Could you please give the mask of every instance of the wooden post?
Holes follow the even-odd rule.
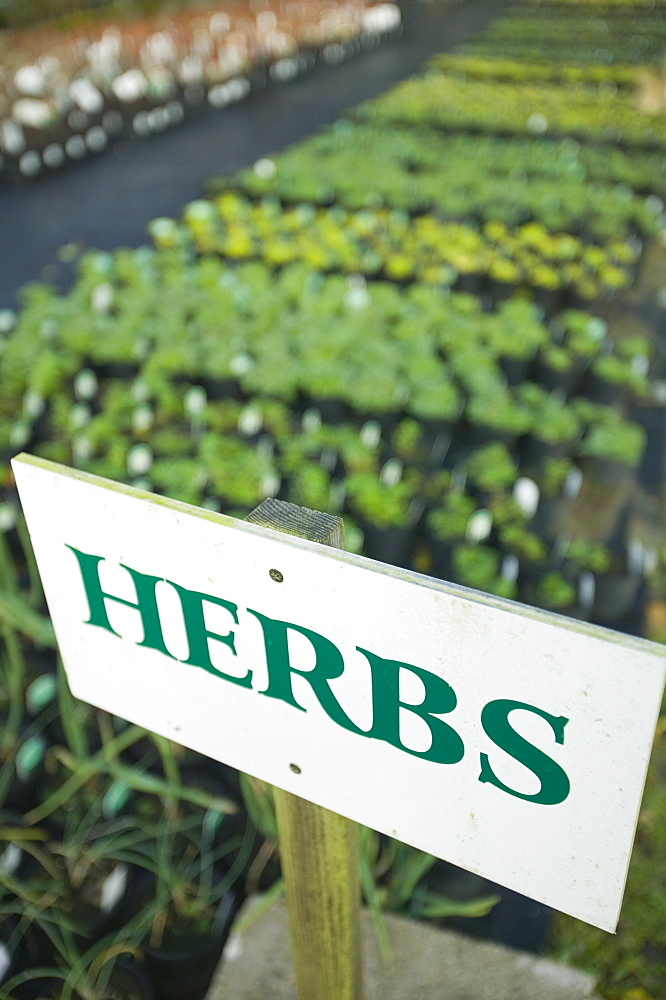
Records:
[[[281,863],[284,878],[298,1000],[362,1000],[362,965],[360,919],[360,894],[358,840],[356,823],[285,791],[274,788]],[[266,500],[247,516],[247,521],[336,548],[344,548],[344,527],[342,519],[276,500]],[[279,581],[279,567],[275,567],[276,577]]]

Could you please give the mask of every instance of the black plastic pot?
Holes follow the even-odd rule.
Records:
[[[518,447],[520,461],[521,473],[538,472],[545,459],[552,458],[558,458],[570,455],[572,450],[572,442],[550,443],[535,435],[530,433],[520,439]]]
[[[242,834],[247,824],[247,811],[244,805],[237,774],[233,769],[213,760],[199,755],[180,769],[181,782],[189,788],[194,788],[207,793],[216,798],[228,799],[236,803],[238,810],[235,814],[226,816],[218,835],[225,840],[233,836]]]
[[[630,398],[630,391],[627,385],[608,381],[596,374],[592,370],[588,370],[582,379],[578,388],[578,393],[593,402],[613,406],[624,406]]]
[[[36,975],[21,982],[22,978],[39,969],[53,966],[53,949],[49,940],[39,926],[31,924],[19,931],[17,920],[12,917],[3,923],[0,933],[0,940],[8,949],[9,966],[0,984],[0,996],[8,996],[17,1000],[36,1000],[53,995],[55,990],[61,985],[61,981],[55,977],[43,975]],[[16,978],[20,982],[17,986],[12,985]]]
[[[155,991],[148,975],[137,963],[131,959],[123,957],[115,964],[107,985],[100,996],[100,1000],[157,1000]]]
[[[132,881],[135,876],[134,870],[126,865],[115,864],[105,872],[97,872],[97,881],[93,882],[94,875],[90,873],[88,881],[83,884],[76,894],[69,915],[80,930],[78,936],[84,947],[88,947],[91,941],[98,941],[122,926],[124,911],[124,901],[131,890]],[[124,869],[124,877],[118,888],[117,897],[103,906],[100,900],[104,880],[112,870]]]
[[[547,316],[552,316],[564,308],[567,298],[567,294],[565,290],[561,288],[550,289],[538,286],[532,289],[533,300],[535,304],[541,307]]]
[[[553,910],[543,904],[508,889],[488,883],[485,888],[488,893],[499,892],[500,900],[487,916],[487,938],[518,950],[539,954],[545,947],[553,916]]]
[[[456,291],[468,294],[479,294],[483,289],[486,279],[486,275],[480,272],[460,272],[454,287]]]
[[[237,380],[233,378],[211,378],[203,378],[203,384],[209,401],[216,401],[224,399],[229,399],[242,402],[245,397]]]
[[[406,568],[411,566],[415,543],[415,531],[410,527],[394,527],[380,528],[369,522],[359,521],[364,534],[363,553],[367,557],[399,567]]]
[[[530,359],[513,358],[508,356],[504,356],[499,359],[500,366],[506,378],[509,385],[514,386],[519,385],[528,378],[531,365]]]
[[[230,889],[222,899],[216,912],[211,936],[205,939],[193,938],[179,943],[176,939],[169,939],[167,931],[163,945],[159,948],[143,943],[142,948],[145,970],[155,990],[158,1000],[203,1000],[222,954],[237,909],[236,894]]]
[[[471,449],[475,449],[486,444],[498,442],[505,444],[510,450],[515,445],[517,438],[516,432],[495,428],[485,424],[478,424],[469,422],[461,428],[464,435],[464,444]]]
[[[603,574],[595,577],[595,593],[592,611],[592,620],[596,623],[609,626],[622,621],[631,615],[639,599],[644,578],[639,574],[617,572]]]
[[[433,469],[439,469],[443,467],[453,439],[455,423],[445,420],[429,420],[421,419],[422,436],[421,447],[427,456],[426,467]]]
[[[299,402],[297,412],[301,415],[309,409],[317,409],[321,415],[322,422],[330,426],[337,426],[348,420],[351,412],[348,404],[341,400],[333,398],[317,398],[309,396],[304,396]]]
[[[558,532],[567,501],[560,497],[547,496],[541,493],[536,512],[529,526],[531,530],[545,540],[551,540],[555,538]]]
[[[426,545],[431,557],[431,565],[429,571],[429,575],[445,581],[453,581],[453,564],[452,559],[456,541],[431,537],[427,540]]]
[[[563,371],[553,368],[540,358],[537,358],[533,366],[531,376],[532,380],[540,384],[549,391],[558,389],[564,392],[567,397],[573,395],[579,384],[587,363],[580,360],[573,362],[569,368]]]
[[[541,953],[547,942],[548,933],[552,922],[553,911],[544,905],[457,867],[438,860],[425,878],[429,890],[439,892],[453,899],[467,902],[478,898],[495,895],[501,898],[484,917],[451,917],[441,921],[445,926],[474,938],[499,942],[510,947],[533,953]]]
[[[130,361],[125,362],[117,361],[113,361],[108,363],[91,365],[100,381],[108,379],[117,380],[132,380],[136,378],[140,371],[140,367],[137,363]]]

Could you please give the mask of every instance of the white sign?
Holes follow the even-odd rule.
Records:
[[[14,470],[71,689],[79,698],[421,849],[605,929],[616,927],[664,679],[663,647],[451,585],[142,492],[25,455],[14,461]]]

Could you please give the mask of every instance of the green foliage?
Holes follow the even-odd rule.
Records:
[[[558,572],[547,572],[538,582],[535,589],[535,594],[538,604],[547,609],[560,612],[575,605],[577,597],[575,588],[571,582]]]
[[[427,888],[427,876],[436,862],[436,858],[390,838],[383,838],[373,830],[360,826],[359,831],[361,862],[361,883],[366,903],[372,914],[378,934],[380,946],[388,952],[388,941],[381,916],[383,910],[401,913],[417,918],[438,919],[455,916],[479,917],[486,915],[499,900],[498,896],[487,896],[465,901],[455,900]]]
[[[456,547],[453,556],[453,561],[456,578],[459,582],[474,589],[493,594],[501,597],[510,598],[514,596],[515,586],[509,581],[504,579],[499,575],[500,565],[499,553],[489,546],[480,544],[464,544]]]
[[[505,445],[500,442],[494,442],[477,449],[469,456],[465,463],[469,481],[474,485],[485,491],[493,493],[513,485],[518,475],[518,470],[516,464]]]
[[[578,448],[578,454],[582,457],[587,456],[616,461],[634,468],[640,462],[646,441],[646,433],[643,427],[637,423],[624,420],[617,416],[609,414],[605,421],[591,425]]]
[[[569,543],[566,549],[566,558],[583,570],[589,570],[598,574],[602,574],[608,571],[611,565],[611,553],[604,545],[585,538],[576,538]]]
[[[548,393],[539,386],[525,381],[516,392],[519,399],[528,404],[533,415],[531,431],[532,435],[547,444],[556,445],[562,444],[573,445],[580,431],[580,420],[575,407],[569,404],[560,396],[554,393]]]
[[[501,545],[517,556],[523,562],[540,564],[545,562],[548,552],[544,541],[537,535],[527,530],[523,526],[516,524],[509,524],[499,531],[499,537]]]
[[[666,877],[666,716],[662,713],[659,722],[642,805],[639,815],[635,844],[629,870],[625,898],[616,935],[609,935],[573,918],[557,915],[554,932],[549,950],[553,958],[593,972],[599,980],[599,992],[607,1000],[657,1000],[662,995],[666,972],[666,902],[661,888]]]
[[[554,89],[546,84],[527,82],[519,86],[513,83],[498,81],[464,80],[451,76],[433,73],[419,77],[414,77],[396,86],[391,91],[361,106],[358,111],[360,119],[377,124],[408,122],[420,126],[432,126],[496,133],[530,134],[530,118],[540,131],[599,140],[611,135],[628,146],[663,145],[666,139],[666,126],[660,119],[637,116],[631,97],[605,90],[562,85]]]
[[[637,193],[627,197],[612,182],[636,178],[637,186],[663,188],[663,167],[656,157],[643,156],[635,165],[628,156],[616,155],[610,165],[588,150],[575,150],[563,143],[550,144],[537,140],[519,142],[503,137],[461,134],[444,135],[434,128],[388,129],[370,122],[343,119],[328,129],[272,158],[274,169],[268,177],[261,165],[241,171],[231,182],[231,190],[240,188],[252,197],[270,194],[289,204],[300,203],[327,204],[332,196],[349,210],[376,211],[384,206],[420,213],[427,209],[460,218],[473,213],[486,220],[500,219],[514,225],[526,215],[538,217],[545,210],[553,232],[570,231],[582,217],[591,231],[601,230],[605,238],[604,215],[613,210],[619,221],[617,235],[637,224],[651,231],[655,218],[644,212],[643,200]],[[392,276],[398,279],[412,274],[413,267],[408,258]],[[207,183],[211,192],[219,192],[230,184],[217,177]],[[520,186],[513,180],[517,171],[524,172]],[[636,72],[628,69],[624,78],[635,79]],[[448,57],[449,61],[460,64],[460,57]],[[557,185],[558,197],[553,197],[553,185]],[[610,70],[600,67],[597,76]],[[588,179],[598,182],[592,188]]]
[[[469,519],[476,509],[476,502],[470,495],[451,490],[445,494],[440,503],[436,504],[429,512],[427,516],[427,525],[435,537],[444,541],[464,539]]]
[[[539,484],[542,491],[546,496],[553,497],[560,496],[567,477],[575,467],[573,462],[570,458],[566,458],[547,457],[541,465],[539,480]]]
[[[371,474],[358,472],[348,476],[346,482],[347,492],[352,510],[356,515],[365,519],[380,528],[399,527],[409,526],[410,521],[410,509],[412,498],[412,491],[409,483],[405,480],[389,485],[383,483]]]

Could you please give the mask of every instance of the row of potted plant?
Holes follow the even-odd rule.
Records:
[[[145,419],[135,413],[154,392],[165,392],[165,407],[179,409],[181,398],[171,399],[179,383],[204,384],[209,397],[265,395],[291,404],[335,400],[362,419],[372,414],[409,412],[421,419],[460,420],[466,411],[496,407],[495,423],[502,411],[519,412],[524,429],[540,422],[541,398],[522,398],[521,382],[538,383],[563,397],[589,393],[597,400],[622,407],[630,397],[649,399],[650,344],[643,336],[626,337],[614,344],[604,322],[578,310],[565,310],[546,324],[539,308],[522,299],[508,299],[489,313],[475,297],[415,283],[403,290],[386,283],[321,274],[303,265],[286,266],[278,275],[259,263],[229,268],[213,256],[185,265],[180,253],[143,250],[84,256],[79,281],[66,297],[42,285],[30,289],[16,326],[5,339],[0,361],[4,390],[2,404],[4,450],[25,445],[46,420],[57,433],[85,429],[95,416],[100,384],[113,375],[129,376],[138,382],[130,394],[122,381],[107,400],[117,397],[124,422]]]
[[[639,68],[635,65],[592,63],[586,61],[582,63],[551,61],[549,51],[544,47],[543,57],[539,61],[525,60],[521,49],[520,56],[513,59],[496,55],[494,47],[489,45],[487,55],[477,55],[461,52],[447,53],[435,56],[429,61],[428,66],[449,74],[466,78],[496,80],[511,82],[534,82],[571,85],[597,86],[605,83],[625,88],[635,88],[639,77]]]
[[[624,147],[662,147],[666,139],[666,125],[659,116],[649,117],[638,113],[631,98],[623,93],[601,87],[597,89],[561,85],[555,88],[544,84],[530,83],[520,85],[500,81],[462,80],[440,73],[410,78],[378,98],[359,106],[356,113],[361,120],[394,125],[398,122],[477,132],[570,136],[586,141],[617,143]]]
[[[547,9],[573,5],[593,11],[606,8],[610,10],[621,10],[641,12],[646,8],[658,8],[663,5],[664,0],[525,0],[526,4]]]
[[[477,225],[442,221],[432,214],[411,218],[405,211],[388,209],[348,210],[338,205],[324,209],[310,203],[283,207],[277,199],[267,198],[257,201],[230,190],[213,201],[192,202],[185,208],[182,224],[170,219],[155,219],[148,228],[157,248],[192,248],[201,254],[218,254],[229,261],[260,260],[276,269],[297,261],[324,272],[343,272],[407,283],[416,281],[477,291],[485,284],[500,298],[510,286],[532,287],[546,292],[569,291],[586,300],[612,295],[631,284],[641,245],[632,239],[614,239],[590,245],[577,236],[551,230],[535,221],[511,229],[500,221]],[[508,217],[513,214],[513,205],[506,203]],[[543,303],[551,308],[550,297],[546,295]]]
[[[645,432],[622,415],[629,397],[647,392],[648,343],[636,337],[610,344],[604,323],[576,310],[563,313],[546,328],[536,308],[523,300],[508,300],[494,313],[484,313],[476,299],[416,285],[404,292],[378,282],[368,288],[340,277],[324,278],[299,266],[285,269],[277,279],[258,264],[230,271],[213,257],[185,266],[177,255],[127,251],[83,258],[80,281],[67,297],[36,286],[2,352],[7,451],[27,446],[48,457],[116,479],[126,479],[190,502],[246,512],[267,495],[277,494],[306,506],[345,511],[362,523],[371,555],[389,557],[383,535],[373,543],[377,529],[402,528],[410,510],[409,545],[425,508],[437,498],[437,474],[478,465],[477,448],[488,441],[513,450],[493,474],[518,479],[518,467],[538,477],[548,458],[573,457],[589,475],[627,474],[640,462]],[[487,489],[492,470],[479,482]],[[35,358],[36,337],[44,344]]]
[[[619,8],[589,12],[554,6],[543,9],[511,9],[490,24],[481,39],[473,40],[464,51],[529,59],[540,58],[553,63],[651,64],[659,60],[666,37],[663,21],[658,11],[640,8],[640,17],[633,17],[629,9]]]
[[[417,213],[427,212],[449,219],[471,216],[485,220],[502,220],[514,226],[529,220],[541,221],[554,232],[581,233],[592,239],[621,239],[639,231],[643,236],[656,232],[662,201],[654,195],[664,191],[664,158],[648,153],[636,159],[618,152],[612,164],[596,150],[582,150],[572,143],[518,142],[491,136],[445,135],[430,128],[400,128],[391,130],[368,123],[342,120],[329,130],[240,172],[230,183],[253,196],[277,196],[284,203],[312,202],[329,206],[332,201],[351,209],[376,208],[384,205]],[[210,192],[223,190],[224,180],[209,181]]]
[[[551,29],[555,40],[559,40],[574,23],[579,31],[578,37],[586,40],[592,58],[601,32],[604,37],[614,40],[627,26],[635,12],[631,5],[605,9],[600,4],[593,10],[574,10],[569,6],[552,3],[538,7],[518,5],[511,7],[487,25],[482,36],[483,40],[504,39],[532,41],[539,36],[546,24]],[[659,35],[664,32],[664,24],[658,9],[638,6],[639,17],[634,19],[633,34],[639,37],[650,34]]]
[[[99,21],[91,27],[61,31],[48,29],[0,33],[0,51],[4,71],[0,86],[0,175],[29,177],[102,150],[121,133],[141,136],[176,125],[183,119],[188,106],[205,100],[216,109],[243,98],[253,87],[253,74],[260,73],[262,83],[287,81],[312,66],[317,57],[328,63],[340,62],[363,44],[369,46],[400,29],[400,8],[389,2],[369,4],[362,0],[337,3],[294,3],[289,6],[268,2],[256,10],[244,0],[236,0],[232,5],[182,10],[145,19],[114,22]]]
[[[112,383],[99,388],[98,411],[85,426],[59,425],[57,411],[35,434],[31,450],[72,465],[200,506],[244,516],[267,495],[346,516],[351,547],[375,558],[424,570],[436,576],[557,610],[535,585],[541,577],[557,572],[567,535],[566,507],[583,483],[612,475],[630,476],[642,457],[645,432],[611,407],[581,399],[565,405],[561,397],[525,381],[512,398],[497,393],[469,400],[463,423],[428,413],[426,417],[378,414],[376,419],[325,422],[331,400],[300,412],[261,393],[247,401],[209,401],[202,385],[185,385],[145,400],[139,409],[128,412],[126,393],[114,392]],[[498,581],[503,562],[507,584],[481,583],[476,560],[491,561]],[[576,569],[597,572],[592,582],[601,586],[612,564],[610,554],[606,563]],[[644,571],[640,566],[629,574],[637,587]],[[588,614],[604,615],[604,606],[589,604]],[[615,560],[626,559],[623,538]]]
[[[612,407],[581,398],[566,405],[560,395],[524,381],[512,396],[497,389],[468,399],[463,422],[427,410],[424,417],[417,411],[422,399],[416,392],[414,416],[391,412],[387,421],[378,407],[376,419],[324,421],[332,400],[299,411],[270,397],[270,388],[247,401],[208,400],[203,385],[164,386],[131,408],[139,379],[129,391],[109,381],[93,390],[90,370],[77,375],[73,393],[88,397],[88,423],[70,419],[82,402],[73,402],[63,422],[63,408],[53,405],[51,417],[34,429],[31,450],[62,462],[198,505],[244,516],[268,494],[312,508],[341,513],[350,518],[350,545],[373,557],[417,568],[485,590],[453,553],[482,543],[511,558],[512,573],[522,566],[525,579],[512,578],[502,594],[541,603],[546,599],[523,588],[553,568],[560,554],[565,499],[575,494],[582,480],[632,473],[642,457],[645,432]]]
[[[541,40],[535,39],[531,44],[520,41],[488,42],[481,41],[470,42],[462,49],[467,56],[483,58],[489,56],[500,59],[513,61],[523,59],[531,63],[540,63],[552,57],[553,62],[562,66],[580,66],[587,67],[590,63],[589,46],[583,42],[578,46],[572,41],[554,42],[552,48],[547,48]],[[618,43],[614,50],[599,46],[596,50],[596,62],[600,67],[634,65],[637,70],[647,65],[653,65],[658,62],[660,51],[658,47],[646,42],[642,44],[622,46]],[[591,75],[587,74],[587,82],[576,81],[575,75],[569,74],[569,83],[581,89],[591,89]],[[601,79],[598,84],[599,89],[613,92],[617,84],[611,80]]]
[[[588,456],[634,468],[641,459],[645,433],[615,408],[580,397],[570,401],[527,381],[515,391],[490,383],[490,397],[467,395],[450,382],[424,383],[408,400],[404,409],[385,409],[378,404],[376,419],[354,411],[340,398],[326,398],[302,410],[275,399],[270,389],[244,400],[209,400],[202,385],[174,387],[164,383],[142,404],[126,404],[114,385],[102,386],[96,414],[90,405],[50,406],[45,420],[29,428],[32,448],[48,457],[116,479],[156,476],[165,493],[168,476],[177,488],[177,498],[196,504],[207,496],[206,490],[248,510],[262,499],[262,490],[277,492],[291,480],[290,454],[296,457],[314,441],[327,450],[331,481],[366,466],[366,437],[371,436],[376,462],[397,458],[429,470],[451,465],[482,442],[497,440],[518,454],[525,469],[538,469],[546,456],[570,455],[582,459]],[[411,442],[415,452],[410,458],[406,442]],[[488,379],[478,380],[488,391]],[[308,420],[316,426],[315,439]],[[145,391],[142,380],[135,385]]]
[[[559,141],[547,138],[516,136],[509,137],[463,133],[443,135],[435,129],[414,127],[385,131],[363,122],[354,122],[345,118],[338,121],[330,128],[266,160],[261,160],[229,179],[222,177],[208,179],[207,189],[213,196],[239,183],[255,194],[275,194],[287,201],[301,200],[322,203],[343,199],[347,203],[348,191],[356,191],[354,172],[362,167],[355,155],[356,146],[362,148],[364,155],[375,157],[378,148],[381,152],[388,178],[377,174],[369,192],[366,178],[365,204],[357,192],[357,207],[371,207],[378,200],[372,195],[376,188],[381,199],[394,207],[417,208],[421,203],[411,192],[411,186],[420,184],[423,174],[428,182],[438,166],[446,177],[449,170],[455,178],[467,163],[475,173],[482,167],[502,177],[520,177],[522,183],[549,179],[559,184],[571,179],[595,185],[591,197],[616,185],[615,194],[633,204],[624,187],[645,196],[666,194],[666,171],[661,153],[637,150],[626,153],[620,148],[591,146],[566,138]],[[446,190],[428,193],[433,208],[446,205]],[[393,183],[392,172],[400,169],[401,184]],[[518,189],[513,192],[519,205],[523,193]],[[317,174],[324,172],[326,184],[319,183]],[[481,202],[476,210],[490,216]],[[653,214],[658,214],[660,206],[655,202]],[[401,186],[408,189],[407,195],[401,195]],[[568,219],[577,227],[580,221]],[[348,165],[348,158],[352,161],[353,172]]]

